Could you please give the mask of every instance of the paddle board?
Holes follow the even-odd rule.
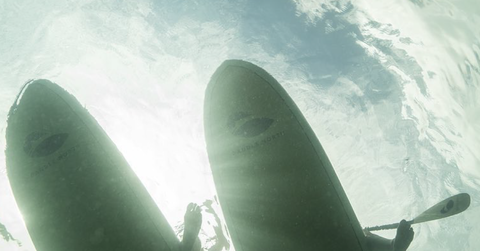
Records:
[[[209,159],[219,199],[234,246],[237,251],[290,251],[339,250],[360,251],[365,250],[365,238],[359,223],[330,162],[311,128],[293,101],[277,81],[264,70],[257,66],[247,62],[236,60],[227,60],[217,69],[207,87],[204,108],[205,134]]]
[[[26,83],[9,112],[6,134],[6,161],[9,180],[17,203],[25,220],[26,226],[37,251],[114,251],[148,250],[163,251],[177,251],[180,243],[165,218],[117,148],[93,117],[88,112],[74,97],[57,85],[47,80],[36,80]]]

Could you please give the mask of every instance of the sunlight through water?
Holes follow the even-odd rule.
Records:
[[[209,164],[204,136],[203,105],[206,86],[217,67],[226,59],[242,59],[259,65],[277,79],[300,108],[326,151],[362,227],[393,223],[405,219],[410,220],[432,205],[454,194],[466,192],[472,196],[471,206],[465,213],[442,220],[414,225],[415,237],[408,251],[443,250],[475,251],[480,249],[480,152],[480,55],[480,5],[475,1],[418,0],[404,1],[338,1],[316,0],[255,1],[251,0],[229,1],[159,1],[149,0],[129,1],[95,0],[66,1],[0,0],[0,133],[0,151],[4,152],[8,112],[22,86],[30,79],[48,79],[68,90],[92,114],[123,154],[173,228],[181,231],[186,206],[191,202],[202,205],[204,220],[200,238],[206,251],[217,242],[219,225],[230,243],[222,250],[233,250],[218,202]],[[0,250],[35,251],[10,187],[6,170],[5,155],[0,154],[0,221],[23,246],[0,239]],[[378,233],[392,239],[396,231],[385,231]]]

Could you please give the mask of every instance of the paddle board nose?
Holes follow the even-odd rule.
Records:
[[[56,85],[47,80],[41,79],[36,80],[30,80],[23,86],[10,110],[9,117],[14,115],[18,108],[19,104],[23,99],[26,104],[23,109],[26,109],[30,105],[40,104],[46,101],[43,94],[47,91],[49,91],[48,84],[51,87],[55,87]],[[22,98],[26,95],[32,98]],[[60,92],[64,90],[59,87]],[[40,95],[31,95],[36,93]]]
[[[25,130],[31,132],[24,137],[23,146],[23,151],[28,157],[32,158],[45,157],[54,153],[61,148],[67,139],[69,134],[67,133],[49,131],[44,129],[47,116],[42,111],[46,111],[54,109],[55,99],[58,94],[56,92],[65,92],[63,89],[53,84],[47,80],[35,80],[25,84],[17,98],[9,116],[10,121],[21,119],[28,113],[27,123],[23,124]],[[58,120],[52,120],[52,117],[48,117],[49,123],[58,123]]]

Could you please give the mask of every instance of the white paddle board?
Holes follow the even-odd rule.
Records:
[[[135,250],[168,251],[176,251],[179,247],[179,242],[170,226],[142,184],[114,144],[95,120],[75,98],[57,85],[47,80],[35,80],[26,84],[19,95],[9,114],[6,135],[6,160],[8,175],[15,198],[24,218],[29,233],[37,251],[131,251]]]
[[[359,223],[330,162],[311,128],[293,101],[277,81],[264,70],[250,63],[237,60],[227,60],[217,69],[207,87],[204,110],[205,128],[207,148],[212,171],[219,199],[234,246],[237,251],[298,251],[333,250],[365,251],[365,238]]]

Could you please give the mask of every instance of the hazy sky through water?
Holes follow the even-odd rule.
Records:
[[[4,150],[7,113],[22,85],[29,79],[46,78],[60,85],[77,97],[97,120],[119,148],[173,226],[178,225],[189,202],[201,203],[215,195],[207,157],[203,132],[203,95],[210,77],[223,60],[236,58],[251,61],[267,70],[283,85],[303,112],[329,156],[362,226],[369,226],[396,222],[403,218],[411,219],[430,206],[453,194],[466,191],[473,197],[470,209],[463,214],[444,220],[415,226],[416,236],[409,250],[456,250],[475,251],[480,249],[480,211],[478,193],[480,186],[480,118],[479,86],[480,36],[480,6],[474,1],[366,1],[272,1],[102,1],[98,0],[66,1],[0,0],[0,120],[0,148]],[[14,201],[5,170],[5,157],[0,156],[0,222],[6,225],[12,234],[24,243],[23,247],[0,240],[0,250],[34,250]],[[204,223],[205,235],[212,235],[212,229]],[[394,231],[382,233],[392,238]]]

